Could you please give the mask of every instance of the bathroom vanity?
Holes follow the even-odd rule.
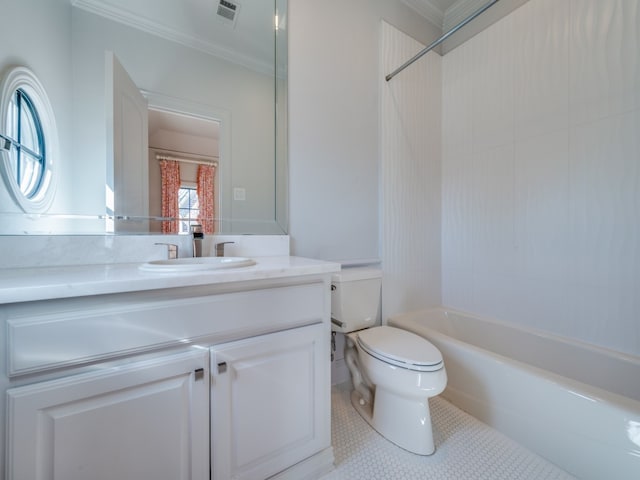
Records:
[[[336,264],[285,256],[256,258],[256,265],[225,270],[164,274],[142,271],[134,264],[2,270],[0,281],[0,335],[6,354],[1,357],[2,366],[4,461],[6,479],[203,479],[317,478],[332,468],[333,458],[330,442],[330,275],[340,267]]]

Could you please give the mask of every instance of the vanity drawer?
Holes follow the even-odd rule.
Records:
[[[7,327],[8,375],[13,376],[86,363],[173,345],[182,345],[200,341],[207,345],[238,339],[298,326],[321,322],[327,314],[325,309],[327,294],[323,282],[303,284],[229,293],[193,295],[193,291],[183,296],[173,290],[149,293],[104,295],[77,300],[61,300],[13,305],[5,313]]]

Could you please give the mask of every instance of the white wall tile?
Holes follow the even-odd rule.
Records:
[[[472,64],[473,72],[467,71],[467,75],[472,74],[473,110],[472,114],[473,128],[473,150],[477,151],[502,145],[513,141],[514,97],[514,87],[513,78],[515,54],[513,41],[514,29],[513,17],[509,16],[502,19],[491,27],[478,34],[472,41]]]
[[[640,351],[640,328],[637,321],[640,304],[638,300],[638,290],[631,291],[635,286],[618,281],[610,281],[600,285],[577,282],[568,286],[570,328],[569,336],[590,343],[597,343],[622,352],[634,353]]]
[[[514,56],[514,124],[516,141],[525,139],[568,127],[568,101],[570,2],[553,0],[538,0],[526,4],[513,13],[514,33],[513,46],[516,52]]]
[[[445,149],[443,156],[442,175],[443,180],[442,189],[442,261],[450,268],[460,270],[466,269],[471,270],[473,262],[472,250],[474,243],[474,233],[472,228],[473,202],[473,157],[471,153],[466,154],[449,152]]]
[[[449,268],[443,272],[443,285],[456,285],[461,288],[443,290],[443,304],[470,305],[472,262],[473,230],[472,232],[473,181],[473,77],[469,72],[469,66],[474,65],[473,60],[474,50],[471,43],[465,43],[448,54],[442,68],[443,81],[442,90],[443,104],[448,106],[442,110],[443,123],[442,162],[442,260]],[[463,293],[463,284],[469,286],[467,294]]]
[[[521,275],[526,278],[566,280],[568,249],[569,213],[569,165],[568,130],[561,130],[515,144],[515,196],[516,240],[518,252],[518,265]]]
[[[608,116],[640,108],[640,62],[638,33],[640,22],[640,0],[571,0],[570,81],[571,126]]]
[[[476,305],[473,300],[473,270],[470,268],[454,268],[447,264],[443,260],[442,283],[442,304],[451,307],[470,312],[476,311]]]
[[[519,277],[515,283],[516,294],[514,300],[518,306],[514,318],[515,322],[529,327],[554,333],[563,336],[576,337],[575,325],[568,317],[570,309],[568,284],[565,279],[551,278],[541,278]]]
[[[620,115],[577,127],[571,129],[571,154],[570,158],[571,178],[571,249],[570,266],[580,283],[604,288],[608,285],[617,285],[621,296],[639,296],[634,284],[640,277],[640,110],[631,113]]]
[[[470,221],[473,237],[473,245],[472,249],[474,270],[499,275],[513,275],[515,266],[516,240],[515,234],[516,194],[514,187],[514,167],[515,155],[513,143],[476,153],[473,157],[472,167],[473,183],[471,197]]]
[[[383,266],[383,319],[391,315],[436,305],[441,302],[441,270],[440,266],[441,244],[440,228],[441,220],[441,57],[434,53],[430,53],[388,82],[381,81],[381,205],[381,254]],[[422,48],[420,44],[384,21],[382,27],[382,72],[390,71]]]
[[[443,77],[448,80],[442,84],[443,94],[443,101],[449,107],[442,112],[442,124],[443,134],[442,138],[443,154],[471,153],[473,145],[473,77],[468,70],[473,61],[474,52],[471,43],[465,43],[451,52],[446,56],[450,61],[443,63]]]
[[[495,270],[487,270],[483,268],[474,268],[473,272],[469,274],[469,279],[470,289],[472,293],[473,303],[472,307],[462,308],[463,310],[470,311],[482,316],[486,316],[508,322],[517,319],[523,321],[520,317],[519,312],[522,305],[522,297],[519,293],[520,284],[514,280],[514,277],[496,273]]]
[[[443,304],[552,332],[640,356],[640,185],[640,34],[640,0],[533,0],[443,58],[443,161],[442,278]],[[468,111],[468,104],[473,105],[472,121],[455,124],[455,119]],[[513,61],[512,70],[504,61]]]

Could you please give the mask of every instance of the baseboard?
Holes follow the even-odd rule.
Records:
[[[270,480],[317,480],[335,469],[334,462],[333,447],[329,447],[314,455],[271,477]]]

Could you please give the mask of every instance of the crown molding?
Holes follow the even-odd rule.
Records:
[[[448,31],[463,21],[487,3],[487,0],[458,0],[449,8],[445,12],[442,26],[444,32]]]
[[[442,11],[427,0],[402,0],[400,1],[425,18],[440,29],[442,28],[444,19],[444,13]]]
[[[261,73],[269,75],[273,74],[273,65],[269,63],[207,41],[202,40],[193,36],[158,23],[129,11],[109,5],[103,1],[95,0],[72,0],[72,6],[144,32],[182,45]]]

